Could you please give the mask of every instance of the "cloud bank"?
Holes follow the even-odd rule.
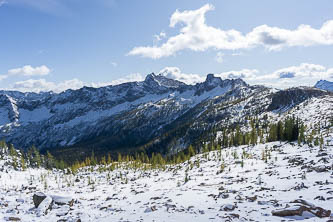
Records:
[[[108,82],[92,82],[88,83],[80,80],[76,78],[70,80],[66,80],[59,82],[48,81],[45,79],[30,79],[16,82],[9,87],[9,90],[16,90],[24,92],[42,92],[51,91],[59,93],[68,89],[73,89],[73,90],[81,88],[85,86],[92,87],[101,87],[111,85],[116,85],[127,82],[140,81],[144,81],[144,76],[138,73],[134,73],[118,79]]]
[[[333,68],[327,68],[321,65],[305,63],[301,63],[300,65],[296,66],[292,66],[284,68],[279,69],[270,73],[265,73],[261,72],[257,69],[245,69],[216,73],[214,75],[223,79],[235,79],[240,78],[244,80],[250,84],[255,85],[259,84],[279,88],[285,88],[297,86],[313,86],[318,80],[325,79],[333,81]],[[162,69],[159,73],[169,78],[181,81],[188,84],[194,84],[205,81],[206,76],[198,74],[190,74],[184,73],[177,67],[167,67]]]
[[[280,50],[284,48],[299,46],[304,47],[316,45],[333,45],[333,20],[326,21],[319,29],[312,28],[311,26],[303,24],[292,30],[275,27],[271,27],[267,25],[261,25],[254,28],[249,33],[245,34],[233,29],[229,30],[225,30],[207,25],[205,16],[208,11],[214,10],[214,5],[207,4],[196,10],[189,10],[181,11],[177,10],[171,15],[169,27],[175,28],[177,24],[183,25],[180,29],[179,34],[170,37],[163,43],[159,46],[142,46],[134,47],[127,55],[136,55],[153,59],[157,59],[174,55],[178,52],[186,49],[194,51],[205,51],[209,49],[220,50],[233,50],[248,49],[262,46],[269,50]]]
[[[254,85],[260,84],[277,88],[286,88],[296,86],[313,86],[318,80],[325,79],[333,81],[333,68],[327,68],[324,66],[316,64],[302,63],[299,65],[278,69],[270,73],[263,73],[256,69],[245,69],[216,73],[214,75],[223,79],[233,79],[240,78],[244,80],[248,83]],[[24,92],[35,92],[48,91],[61,92],[70,89],[78,89],[84,86],[93,87],[101,87],[111,85],[116,85],[127,82],[142,81],[145,79],[145,75],[138,73],[134,73],[108,82],[85,82],[76,78],[74,79],[57,82],[49,81],[43,78],[39,79],[30,79],[13,83],[8,89],[11,90],[16,90]],[[168,78],[177,80],[192,85],[205,81],[206,75],[191,73],[184,73],[179,67],[165,67],[157,73]],[[12,69],[14,74],[26,75],[30,76],[37,75],[46,75],[47,71],[43,68],[37,69],[36,68],[30,69],[17,68],[19,69]]]
[[[30,65],[26,65],[24,66],[19,68],[15,68],[8,70],[8,72],[6,74],[0,75],[0,80],[2,80],[12,76],[44,76],[48,75],[51,71],[48,67],[44,65],[35,67],[33,67]]]

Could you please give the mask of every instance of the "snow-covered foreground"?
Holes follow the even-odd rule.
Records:
[[[31,221],[274,221],[303,219],[309,221],[326,221],[333,220],[333,213],[328,217],[320,218],[308,212],[304,212],[302,216],[284,217],[273,216],[272,212],[283,208],[294,209],[297,204],[291,202],[300,198],[326,210],[333,210],[333,141],[329,141],[320,152],[319,147],[310,148],[306,145],[301,146],[277,142],[258,145],[254,147],[246,146],[225,149],[195,156],[188,162],[175,166],[168,167],[164,170],[147,170],[121,169],[99,172],[98,167],[93,170],[89,168],[82,169],[77,175],[67,175],[57,171],[52,172],[42,169],[29,169],[25,171],[15,171],[8,166],[4,166],[4,160],[0,161],[0,214],[0,221],[12,220]],[[39,191],[49,196],[38,208],[34,208],[33,195]],[[60,198],[55,196],[59,196],[74,200],[74,203],[61,205],[53,204],[51,209],[46,210],[53,199]],[[241,157],[243,153],[246,157],[242,163]]]

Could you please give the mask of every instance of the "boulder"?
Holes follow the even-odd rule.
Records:
[[[331,213],[331,211],[330,210],[326,210],[320,207],[318,207],[313,204],[308,202],[308,201],[302,199],[298,199],[291,202],[293,204],[297,204],[294,206],[288,207],[283,209],[275,210],[272,211],[272,215],[277,216],[283,217],[292,216],[301,216],[306,212],[311,214],[320,218],[329,217],[330,217]]]
[[[72,207],[74,203],[74,199],[70,197],[56,196],[51,196],[53,201],[54,201],[55,204],[63,206],[61,205],[67,205],[71,207]]]
[[[257,200],[257,195],[256,195],[252,197],[248,197],[247,195],[246,199],[250,202],[253,202]]]
[[[46,195],[44,193],[40,192],[36,193],[33,195],[33,202],[35,206],[35,208],[39,208],[38,207],[42,201],[46,198]]]
[[[229,198],[229,194],[221,192],[220,192],[218,196],[220,198],[225,199]]]
[[[311,168],[317,172],[317,173],[326,172],[329,170],[329,167],[327,167],[324,165],[321,165]]]
[[[305,210],[306,212],[308,208],[304,206],[293,206],[295,207],[290,207],[282,209],[274,210],[272,211],[272,215],[275,216],[283,217],[292,216],[302,216],[302,215]]]
[[[233,211],[236,207],[236,205],[228,204],[224,204],[226,205],[222,205],[220,209],[220,211]]]
[[[50,196],[46,196],[46,198],[39,204],[38,208],[37,208],[40,215],[44,214],[45,216],[48,212],[48,210],[52,209],[52,198]]]

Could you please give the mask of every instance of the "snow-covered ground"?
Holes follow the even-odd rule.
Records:
[[[311,148],[306,145],[299,146],[294,144],[276,142],[251,146],[235,147],[197,155],[185,163],[173,166],[169,166],[164,169],[145,170],[131,169],[124,166],[112,171],[87,167],[81,170],[75,175],[63,173],[59,171],[48,171],[44,169],[28,169],[24,171],[16,171],[9,166],[5,166],[5,160],[0,160],[0,221],[13,220],[32,221],[207,221],[290,221],[301,219],[308,221],[326,221],[333,220],[333,212],[330,217],[320,218],[306,211],[301,216],[297,216],[284,218],[272,215],[272,211],[286,208],[293,209],[297,204],[291,202],[300,198],[326,210],[333,210],[333,137],[331,133],[326,139],[323,151],[318,147]],[[42,192],[48,196],[37,209],[34,205],[33,196],[38,192]],[[46,210],[53,200],[61,199],[67,201],[65,205],[53,204],[51,209]],[[241,154],[246,155],[242,162]]]

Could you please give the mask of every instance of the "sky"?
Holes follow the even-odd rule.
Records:
[[[143,0],[0,0],[0,89],[26,91],[51,91],[60,92],[69,88],[76,89],[86,85],[95,87],[118,84],[129,81],[142,81],[148,73],[161,74],[191,84],[204,81],[208,73],[212,73],[222,78],[241,78],[251,84],[263,84],[271,87],[282,88],[297,86],[313,86],[320,78],[333,82],[333,2],[329,0],[282,0],[278,1],[256,0],[213,0],[209,1],[197,0],[171,0],[165,1]]]

